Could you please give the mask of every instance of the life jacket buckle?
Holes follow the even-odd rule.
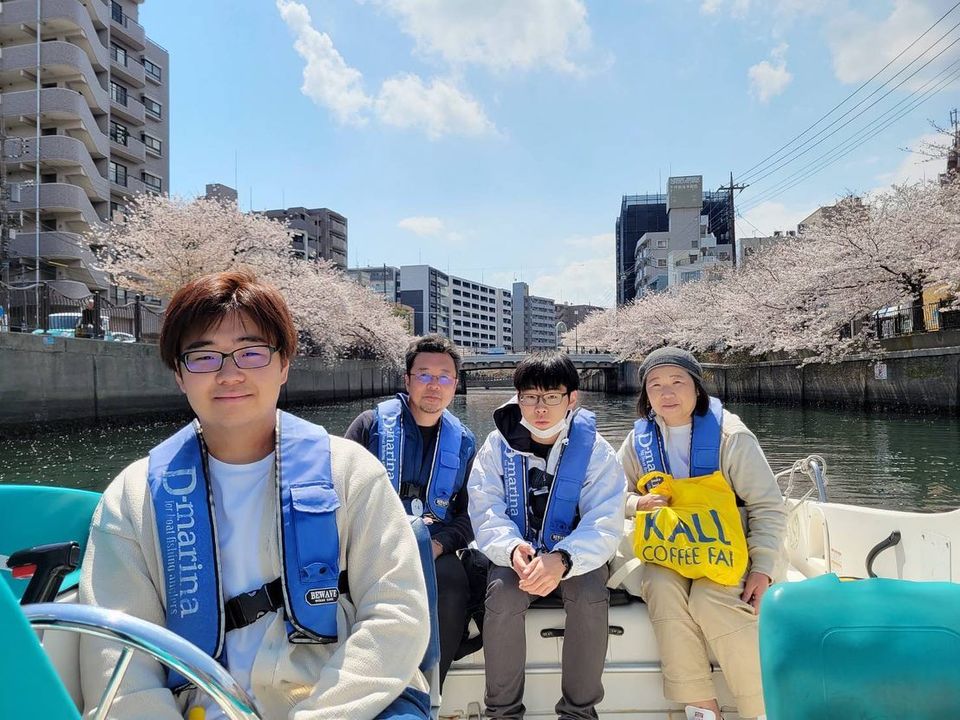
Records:
[[[240,594],[227,601],[224,606],[227,631],[243,628],[255,622],[268,613],[281,609],[284,605],[281,582],[279,578],[269,583],[266,583],[256,590]]]

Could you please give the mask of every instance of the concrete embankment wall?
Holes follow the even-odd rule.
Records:
[[[36,423],[84,421],[162,414],[187,413],[189,408],[174,380],[173,373],[161,363],[157,346],[5,333],[0,333],[0,427],[28,426]],[[393,393],[402,387],[402,377],[397,371],[375,361],[353,360],[330,366],[314,358],[297,357],[293,360],[288,381],[281,393],[281,405],[298,405],[333,400],[369,397]]]
[[[833,364],[812,363],[799,367],[796,360],[732,365],[704,364],[704,379],[710,392],[729,402],[765,402],[803,406],[844,406],[877,409],[895,408],[921,413],[960,414],[960,347],[942,347],[887,352],[876,358],[856,358]],[[628,393],[637,393],[637,363],[631,362],[620,365],[618,391]]]

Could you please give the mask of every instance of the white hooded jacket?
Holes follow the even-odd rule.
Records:
[[[525,542],[517,526],[507,515],[501,458],[504,443],[527,458],[528,466],[546,470],[549,475],[554,476],[569,425],[554,443],[546,461],[530,452],[530,432],[520,425],[520,408],[515,397],[494,412],[497,429],[491,432],[478,452],[468,482],[469,514],[479,549],[496,565],[511,567],[511,552],[520,543]],[[578,510],[580,521],[568,536],[556,544],[554,550],[565,550],[570,556],[572,565],[567,577],[585,574],[602,566],[614,555],[622,533],[626,482],[622,468],[612,447],[598,432],[581,490]]]

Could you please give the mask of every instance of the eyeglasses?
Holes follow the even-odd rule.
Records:
[[[527,393],[518,395],[518,402],[521,406],[528,407],[536,407],[541,400],[545,406],[558,406],[569,393],[552,392],[543,394]]]
[[[457,379],[454,377],[443,375],[436,375],[425,373],[412,374],[408,373],[408,377],[413,379],[419,383],[424,385],[428,385],[433,383],[438,384],[443,387],[448,387],[455,384]]]
[[[226,358],[230,356],[238,369],[255,369],[264,367],[270,364],[273,355],[279,349],[266,345],[256,345],[240,348],[229,353],[210,350],[195,350],[182,353],[179,357],[180,362],[186,370],[192,373],[211,373],[220,371]]]

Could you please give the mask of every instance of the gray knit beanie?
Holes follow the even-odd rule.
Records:
[[[693,354],[683,349],[677,347],[667,346],[655,350],[648,354],[639,366],[638,375],[640,388],[645,388],[645,379],[648,372],[656,367],[664,365],[672,365],[681,367],[693,377],[698,387],[703,388],[702,366]]]

